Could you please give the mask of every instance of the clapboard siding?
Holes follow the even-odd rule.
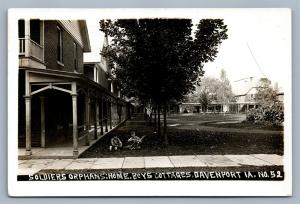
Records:
[[[59,21],[66,30],[66,31],[70,33],[70,35],[76,39],[79,45],[83,48],[83,41],[80,30],[79,21],[71,20],[61,20]]]

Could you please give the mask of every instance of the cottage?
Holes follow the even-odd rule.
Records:
[[[83,63],[83,53],[91,50],[86,22],[82,20],[50,20],[28,19],[19,19],[19,28],[19,131],[18,144],[20,148],[26,147],[25,155],[30,158],[34,156],[32,153],[32,147],[47,148],[56,147],[67,148],[71,148],[73,157],[78,157],[82,146],[88,147],[94,141],[114,127],[126,120],[129,116],[130,108],[129,104],[125,99],[121,97],[120,91],[114,88],[113,80],[110,74],[110,70],[104,58],[101,63],[87,64]]]

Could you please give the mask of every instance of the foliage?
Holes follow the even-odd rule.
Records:
[[[264,107],[273,105],[277,100],[277,96],[278,92],[277,88],[273,88],[271,85],[271,81],[269,79],[265,78],[261,78],[258,83],[257,89],[257,93],[255,95],[255,100],[256,102]]]
[[[278,126],[282,125],[282,124],[284,121],[284,112],[283,103],[279,102],[277,102],[270,106],[262,106],[256,109],[252,109],[248,111],[247,116],[247,121],[254,123],[267,125]]]
[[[224,69],[221,70],[220,79],[220,85],[217,91],[217,101],[222,102],[224,103],[222,104],[227,104],[231,101],[233,100],[234,96],[230,82],[226,75],[226,73]]]
[[[133,96],[145,99],[151,99],[156,103],[164,103],[173,99],[180,100],[191,90],[193,90],[195,82],[203,75],[203,63],[214,60],[218,52],[217,50],[218,46],[223,40],[227,38],[227,30],[226,26],[221,19],[202,19],[199,23],[193,39],[192,34],[192,23],[190,19],[128,19],[126,20],[102,20],[100,23],[102,31],[112,38],[112,43],[101,54],[111,60],[114,66],[113,68],[123,93],[129,97]]]
[[[207,110],[208,108],[209,103],[210,105],[211,100],[208,93],[204,91],[203,90],[200,94],[199,99],[199,101],[202,107],[202,110]]]
[[[164,123],[164,134],[166,129],[166,108],[168,103],[173,100],[179,101],[183,99],[185,95],[194,89],[194,84],[198,82],[200,78],[204,74],[203,67],[204,63],[214,60],[218,52],[218,47],[223,40],[227,39],[227,28],[222,19],[201,19],[193,36],[192,35],[192,23],[191,19],[120,19],[116,20],[100,20],[100,30],[112,39],[110,44],[102,51],[101,55],[110,61],[112,69],[121,88],[122,93],[128,97],[137,97],[140,101],[151,102],[157,107],[158,117],[158,133],[160,133],[160,115],[161,107],[163,107]]]
[[[194,93],[189,95],[186,99],[190,102],[199,102],[202,106],[204,110],[206,110],[209,104],[214,101],[226,104],[233,100],[234,96],[232,90],[232,88],[230,82],[226,76],[226,72],[222,69],[221,71],[220,78],[206,77],[202,78],[201,83],[200,81],[199,86],[196,86],[196,89]]]
[[[277,84],[274,89],[271,85],[271,81],[269,79],[265,78],[261,78],[258,83],[257,90],[255,97],[256,102],[259,104],[259,108],[255,109],[251,109],[247,114],[247,121],[255,123],[259,123],[269,125],[277,126],[281,125],[284,121],[284,110],[283,103],[279,101],[278,100],[278,93]]]

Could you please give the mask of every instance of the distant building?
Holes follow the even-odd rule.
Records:
[[[225,104],[221,102],[216,101],[212,101],[208,106],[206,111],[199,102],[188,102],[180,103],[179,106],[179,113],[189,113],[212,112],[221,112],[240,113],[244,113],[251,109],[256,108],[259,106],[255,99],[256,94],[259,87],[257,87],[258,81],[260,79],[255,79],[252,77],[248,77],[250,78],[246,78],[236,81],[235,87],[238,87],[238,89],[233,91],[235,94],[233,102],[228,103],[230,104]],[[284,97],[284,93],[280,90],[278,93],[278,101],[284,102],[283,101]]]

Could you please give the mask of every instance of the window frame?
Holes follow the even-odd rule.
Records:
[[[73,55],[74,69],[75,72],[78,72],[78,46],[76,42],[74,40],[73,42]]]
[[[63,35],[62,28],[59,26],[57,26],[57,63],[63,66]]]

